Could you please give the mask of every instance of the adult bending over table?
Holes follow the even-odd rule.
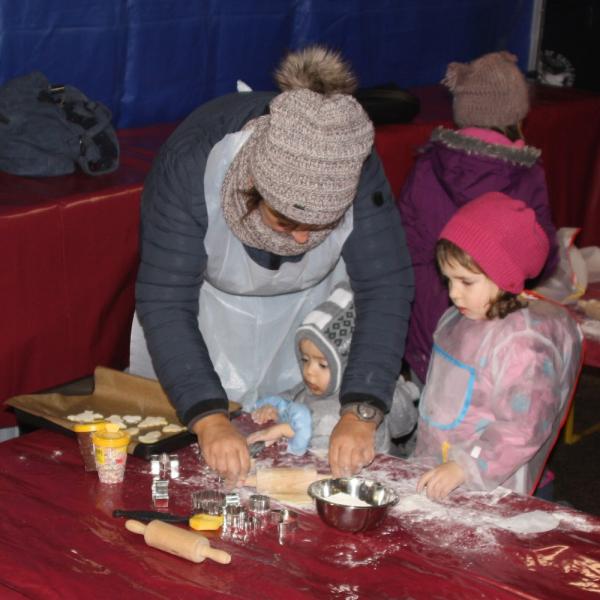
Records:
[[[136,284],[136,310],[131,339],[130,373],[158,378],[183,422],[197,437],[206,462],[234,485],[242,482],[250,468],[246,440],[228,419],[228,399],[239,401],[249,411],[257,398],[278,393],[298,383],[301,377],[293,351],[295,330],[309,311],[326,299],[337,282],[348,279],[355,294],[356,326],[340,395],[341,417],[330,438],[329,459],[334,476],[354,474],[374,458],[374,433],[384,413],[388,411],[400,369],[413,290],[412,269],[397,209],[378,157],[373,150],[373,123],[352,95],[357,79],[338,53],[316,46],[286,56],[275,75],[282,93],[244,92],[222,96],[199,107],[178,127],[161,150],[144,187],[141,217],[141,261]]]

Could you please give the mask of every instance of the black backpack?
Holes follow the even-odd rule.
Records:
[[[81,91],[70,85],[51,85],[42,73],[37,71],[11,80],[0,86],[0,170],[17,175],[30,176],[56,176],[74,172],[77,164],[87,175],[99,175],[109,173],[117,169],[119,162],[119,145],[111,120],[111,112],[106,106],[99,102],[89,100]]]

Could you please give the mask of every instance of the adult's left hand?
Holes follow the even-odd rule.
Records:
[[[333,477],[347,477],[355,475],[364,467],[368,465],[373,461],[375,454],[375,440],[376,424],[362,421],[355,415],[351,413],[347,413],[341,416],[330,437],[329,452],[329,461]]]

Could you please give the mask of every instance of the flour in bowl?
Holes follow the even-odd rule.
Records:
[[[356,507],[369,507],[370,504],[356,497],[344,492],[338,492],[327,497],[326,500],[336,504],[347,506]]]

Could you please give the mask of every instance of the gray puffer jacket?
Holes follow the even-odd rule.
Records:
[[[200,106],[179,126],[162,148],[145,183],[141,213],[141,261],[136,282],[136,306],[157,375],[183,423],[190,425],[200,417],[227,410],[227,397],[212,363],[197,323],[198,303],[207,260],[203,242],[207,226],[204,192],[204,173],[209,152],[226,134],[239,131],[251,119],[267,113],[273,92],[233,93]],[[357,320],[351,350],[340,393],[341,403],[369,401],[387,412],[390,406],[401,365],[413,291],[412,268],[399,215],[379,159],[374,151],[365,162],[353,208],[354,228],[344,245],[342,253],[355,297]],[[275,272],[285,260],[295,260],[299,257],[282,257],[247,247],[247,252],[256,263]]]

